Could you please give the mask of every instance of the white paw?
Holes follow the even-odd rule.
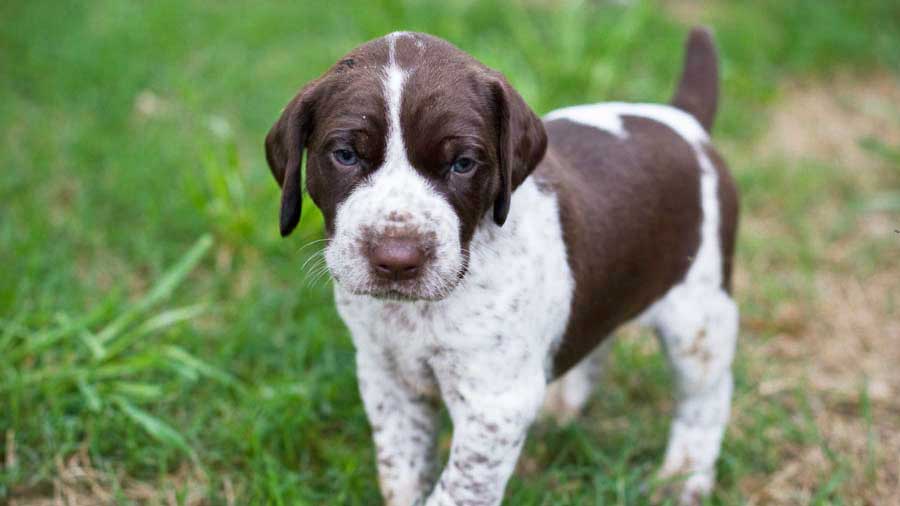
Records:
[[[660,503],[666,498],[677,498],[678,506],[699,506],[712,491],[715,479],[713,471],[691,471],[687,474],[677,471],[668,471],[664,470],[659,473],[658,478],[662,483],[655,495],[653,503]]]
[[[704,498],[708,496],[712,491],[714,483],[714,479],[711,473],[707,473],[697,472],[689,476],[687,480],[683,483],[681,493],[679,497],[679,504],[682,506],[692,506],[701,504]]]

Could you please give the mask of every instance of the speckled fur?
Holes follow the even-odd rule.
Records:
[[[555,199],[529,180],[515,192],[510,217],[501,229],[487,216],[472,239],[469,272],[444,301],[391,302],[351,293],[338,284],[335,291],[339,312],[351,330],[357,351],[361,393],[375,433],[382,490],[389,505],[406,505],[429,491],[427,477],[433,444],[434,400],[442,396],[455,427],[450,458],[427,505],[498,505],[529,427],[542,403],[552,348],[565,330],[574,282],[567,266]]]

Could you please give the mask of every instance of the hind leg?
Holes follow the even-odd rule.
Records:
[[[610,337],[602,342],[594,351],[575,366],[549,385],[546,393],[542,410],[544,416],[553,418],[558,425],[566,425],[575,419],[582,411],[590,397],[600,377],[614,339]]]
[[[715,478],[715,465],[729,416],[733,384],[731,366],[735,351],[738,326],[738,309],[732,298],[718,287],[695,284],[676,287],[659,303],[652,320],[674,375],[677,399],[664,462],[660,472],[660,479],[671,479],[681,505],[696,504],[713,489]]]

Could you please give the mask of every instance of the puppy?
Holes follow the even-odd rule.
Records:
[[[729,413],[739,311],[729,294],[738,207],[736,186],[708,137],[718,102],[717,56],[709,33],[695,28],[688,37],[684,71],[671,105],[607,103],[562,108],[539,119],[504,77],[442,39],[419,33],[395,32],[354,49],[319,78],[302,87],[265,138],[267,161],[282,190],[280,228],[285,236],[297,225],[301,211],[301,160],[306,149],[306,188],[323,215],[328,242],[324,256],[333,277],[336,305],[355,342],[360,393],[373,431],[381,489],[387,505],[498,506],[529,429],[546,398],[549,383],[556,380],[548,403],[563,415],[576,413],[587,399],[596,361],[590,354],[622,323],[636,319],[655,328],[674,372],[677,402],[661,476],[677,478],[676,493],[681,504],[694,503],[713,489],[716,461]],[[449,461],[438,475],[434,455],[439,399],[448,409],[454,428]]]

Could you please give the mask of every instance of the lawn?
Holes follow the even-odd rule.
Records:
[[[695,22],[712,25],[720,45],[724,82],[715,135],[744,195],[735,291],[743,312],[734,415],[723,449],[714,504],[890,504],[900,496],[900,148],[900,4],[896,0],[711,2],[637,1],[404,2],[391,0],[333,2],[70,1],[8,0],[0,3],[0,504],[379,505],[372,446],[355,379],[352,344],[332,305],[329,280],[308,276],[303,263],[321,247],[321,218],[307,198],[301,229],[285,241],[277,233],[278,192],[262,153],[263,136],[293,93],[357,44],[400,28],[438,34],[504,73],[540,114],[562,105],[605,100],[665,101],[674,87],[685,30]],[[647,504],[647,484],[664,450],[670,403],[668,372],[652,337],[626,328],[586,416],[566,428],[542,422],[533,430],[504,504],[529,505]],[[446,452],[450,428],[447,421],[441,441]]]

